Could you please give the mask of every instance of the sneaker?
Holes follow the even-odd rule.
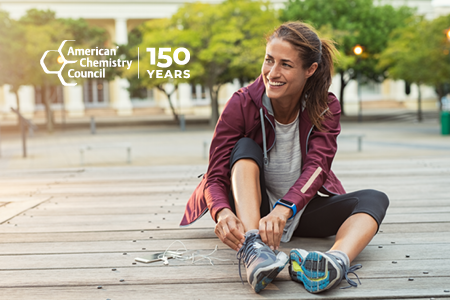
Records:
[[[243,258],[246,269],[248,282],[253,288],[256,293],[258,293],[268,285],[284,268],[288,262],[289,258],[283,251],[272,251],[261,239],[260,235],[259,235],[256,230],[253,232],[247,232],[244,244],[238,252],[237,257],[239,260],[239,273],[242,282],[241,269],[241,261]]]
[[[306,257],[309,253],[308,251],[301,249],[292,249],[290,252],[290,258],[289,273],[292,280],[301,283],[303,283],[302,279],[303,275],[303,271],[302,268],[301,268]]]
[[[297,265],[298,263],[294,254],[294,263],[291,259],[292,271],[290,273],[293,280],[298,282],[302,282],[306,290],[311,293],[319,293],[338,286],[344,278],[350,284],[345,288],[352,287],[357,287],[357,283],[350,279],[347,274],[351,273],[354,274],[357,278],[360,284],[361,284],[358,276],[354,272],[362,267],[360,264],[348,268],[344,262],[340,258],[329,253],[324,253],[316,251],[309,253],[302,259],[303,263],[299,269]],[[304,255],[306,251],[304,252],[297,252]]]

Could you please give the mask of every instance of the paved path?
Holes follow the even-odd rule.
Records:
[[[18,134],[9,133],[1,135],[0,148],[1,155],[0,162],[0,170],[58,168],[80,167],[80,147],[87,145],[107,147],[88,151],[85,156],[85,167],[127,166],[126,150],[116,145],[130,144],[132,148],[132,166],[206,164],[205,143],[209,149],[209,142],[213,134],[212,128],[204,126],[188,126],[187,131],[182,132],[175,126],[131,126],[129,127],[99,127],[95,135],[90,134],[89,128],[61,131],[50,134],[43,131],[36,132],[34,137],[28,138],[27,145],[28,158],[22,159],[22,145]],[[339,140],[339,148],[336,161],[342,160],[375,159],[404,157],[425,157],[446,156],[450,151],[450,136],[440,136],[440,129],[435,120],[423,123],[405,122],[362,123],[343,123],[342,128],[342,136]],[[364,134],[362,151],[358,153],[356,138],[345,138],[345,135]]]

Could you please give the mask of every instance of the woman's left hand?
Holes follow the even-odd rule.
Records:
[[[283,232],[286,222],[292,215],[292,210],[286,207],[281,205],[277,205],[269,214],[261,219],[259,223],[259,233],[263,242],[267,245],[273,250],[278,250]]]

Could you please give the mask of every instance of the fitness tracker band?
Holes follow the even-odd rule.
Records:
[[[293,203],[289,201],[283,199],[279,199],[274,205],[273,207],[274,209],[277,204],[290,208],[293,212],[293,215],[287,220],[290,220],[296,215],[297,211],[296,205]]]

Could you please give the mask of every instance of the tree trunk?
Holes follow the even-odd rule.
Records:
[[[346,82],[344,77],[345,73],[346,72],[341,71],[340,74],[340,93],[339,98],[341,109],[341,115],[345,115],[344,104],[344,90],[348,82]]]
[[[45,88],[44,99],[44,103],[46,115],[46,119],[47,131],[50,133],[52,133],[54,128],[53,120],[53,116],[51,108],[50,89],[48,85],[46,85]]]
[[[16,97],[17,110],[20,114],[20,100],[18,92],[18,89],[14,89],[14,93]]]
[[[442,99],[444,96],[444,88],[442,84],[435,86],[436,90],[436,91],[438,95],[439,107],[439,112],[441,112],[443,107],[442,106]]]
[[[172,93],[168,94],[166,94],[166,95],[168,99],[171,110],[173,115],[176,122],[179,123],[179,118],[177,113],[176,112],[171,100],[171,97]]]
[[[417,114],[418,122],[422,122],[423,118],[422,113],[422,105],[421,88],[420,89],[421,84],[419,83],[418,83],[418,109]]]
[[[214,86],[208,86],[211,100],[211,114],[210,125],[215,127],[219,118],[218,96],[218,95],[221,85],[217,85],[215,90],[214,91]]]
[[[157,89],[161,91],[165,94],[168,99],[169,105],[171,109],[173,116],[174,116],[174,120],[178,123],[179,123],[179,118],[177,113],[176,112],[172,102],[171,99],[172,94],[177,90],[178,86],[176,84],[174,89],[171,93],[167,93],[165,89],[162,85],[158,85],[157,88]]]

